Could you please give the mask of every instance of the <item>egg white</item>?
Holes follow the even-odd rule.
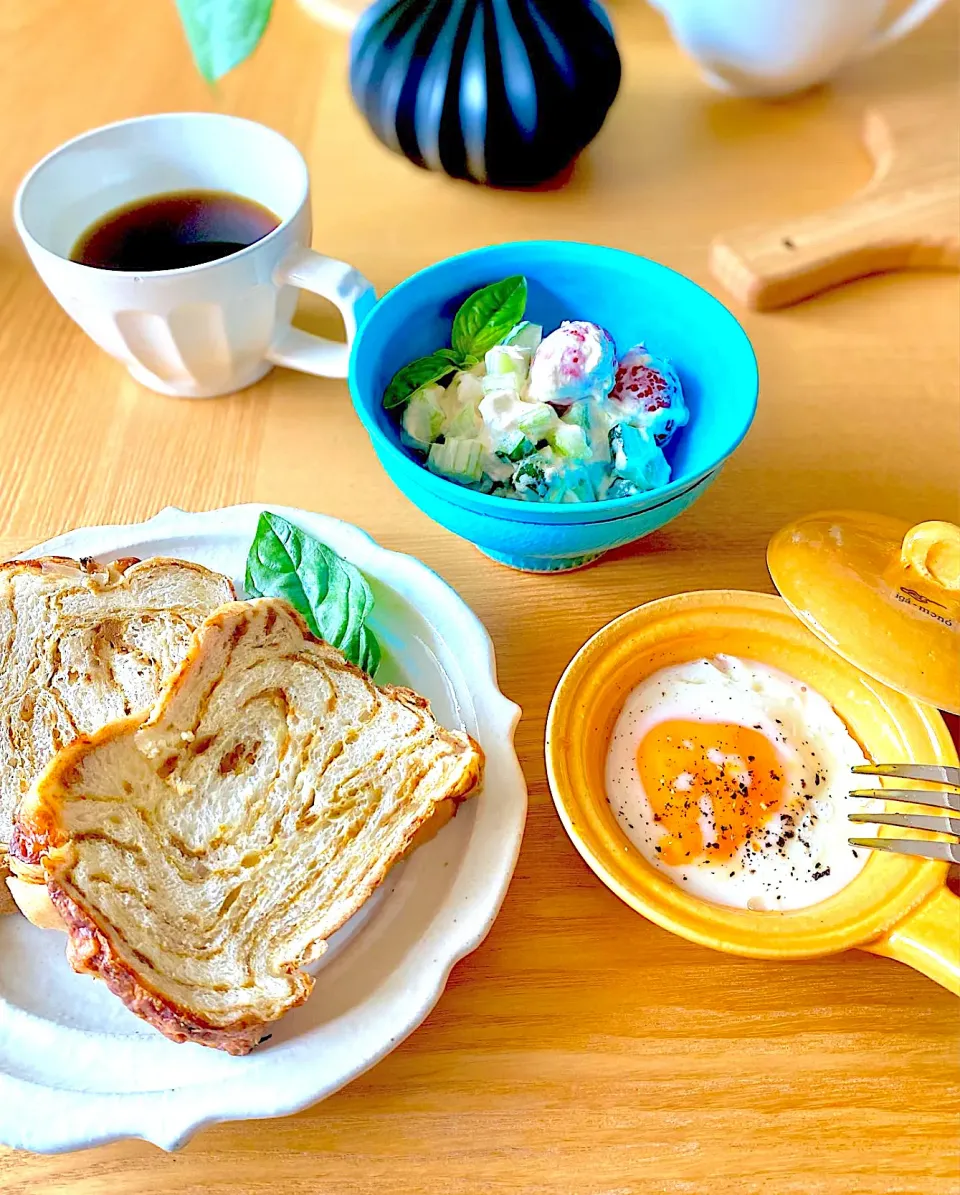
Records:
[[[861,748],[825,698],[795,678],[766,665],[721,654],[665,668],[650,676],[628,695],[614,728],[606,762],[606,795],[623,831],[645,859],[692,895],[721,905],[761,911],[798,909],[816,904],[846,887],[865,866],[870,851],[849,846],[850,834],[872,836],[873,826],[849,824],[848,813],[882,810],[882,802],[850,798],[853,766],[868,762]],[[767,822],[759,852],[744,844],[729,861],[702,857],[679,866],[665,863],[655,848],[666,832],[655,820],[637,768],[637,748],[653,726],[671,719],[735,724],[758,729],[774,746],[783,764],[786,792],[783,811],[792,810],[794,836],[785,836],[781,812]],[[714,829],[708,800],[701,802],[701,824],[706,836]],[[870,777],[856,777],[856,787],[878,787],[880,782]]]

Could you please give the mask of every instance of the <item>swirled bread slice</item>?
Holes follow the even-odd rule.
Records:
[[[126,714],[150,710],[166,680],[186,655],[196,627],[216,608],[236,597],[229,579],[195,564],[169,559],[119,560],[109,564],[48,557],[0,564],[0,911],[12,911],[4,878],[6,850],[18,801],[60,747]]]
[[[356,912],[402,856],[479,786],[483,754],[467,735],[442,729],[425,699],[405,688],[379,687],[335,649],[311,635],[301,617],[278,598],[227,604],[208,619],[148,719],[123,719],[61,751],[21,806],[11,848],[23,862],[42,866],[49,895],[67,926],[72,966],[101,977],[130,1009],[175,1041],[192,1041],[244,1055],[264,1036],[264,1027],[307,998],[314,981],[301,968],[321,955],[331,934]]]

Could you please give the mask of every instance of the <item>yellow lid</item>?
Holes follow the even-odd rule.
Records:
[[[770,574],[785,601],[810,630],[852,664],[894,689],[938,708],[960,714],[960,528],[944,521],[925,522],[916,526],[888,516],[844,511],[817,513],[797,520],[777,533],[769,544],[767,558]]]

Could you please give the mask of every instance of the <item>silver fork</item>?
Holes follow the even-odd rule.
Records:
[[[856,774],[927,782],[947,785],[945,790],[897,789],[881,788],[855,790],[849,795],[870,800],[901,801],[942,810],[946,816],[931,816],[914,813],[855,813],[848,815],[851,822],[887,825],[912,830],[928,831],[949,834],[960,839],[960,767],[941,765],[869,764],[851,769]],[[960,863],[960,843],[900,838],[850,838],[851,845],[894,852],[952,863]],[[951,818],[950,813],[959,815]]]

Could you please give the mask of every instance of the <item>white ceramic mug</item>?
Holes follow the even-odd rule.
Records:
[[[125,364],[135,379],[160,393],[199,399],[250,386],[277,364],[323,376],[345,377],[356,326],[376,300],[372,287],[353,267],[310,250],[311,215],[307,166],[297,149],[277,132],[251,121],[218,114],[174,113],[131,119],[90,131],[62,145],[37,164],[20,185],[14,204],[15,225],[39,274],[62,307],[105,350]],[[187,268],[137,273],[97,268],[69,260],[71,249],[89,226],[113,209],[153,195],[198,188],[230,192],[258,202],[279,217],[280,224],[264,238],[227,257]],[[346,343],[333,342],[291,327],[298,287],[317,293],[337,305],[345,325]]]
[[[889,0],[651,0],[665,16],[678,43],[697,61],[706,80],[720,89],[742,95],[780,95],[792,93],[827,79],[848,59],[866,56],[905,36],[941,5],[944,0],[916,0],[889,25],[882,27]]]

